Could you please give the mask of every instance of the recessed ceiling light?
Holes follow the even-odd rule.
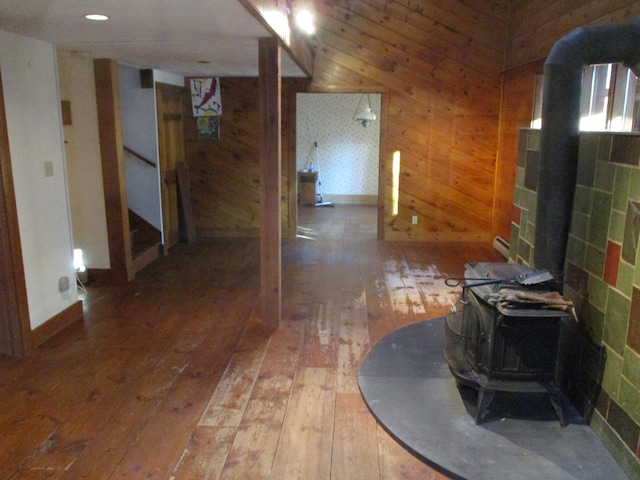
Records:
[[[109,17],[105,15],[99,14],[88,14],[84,16],[86,19],[100,21],[108,20]]]

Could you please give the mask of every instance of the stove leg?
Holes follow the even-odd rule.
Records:
[[[488,390],[482,387],[480,387],[478,395],[477,408],[475,419],[475,423],[478,424],[481,422],[485,414],[487,408],[493,399],[495,392],[494,390]]]
[[[562,405],[562,399],[561,394],[557,393],[550,393],[550,400],[553,407],[558,417],[561,427],[565,427],[567,424],[564,415],[564,411]]]

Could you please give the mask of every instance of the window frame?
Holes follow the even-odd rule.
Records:
[[[640,131],[640,88],[638,79],[629,68],[617,63],[607,64],[590,65],[585,68],[581,102],[581,114],[580,131],[603,131],[636,132]],[[530,128],[541,128],[543,85],[543,75],[536,75],[534,95]]]

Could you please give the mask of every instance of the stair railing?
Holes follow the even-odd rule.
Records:
[[[148,165],[154,168],[157,168],[157,165],[140,154],[129,148],[125,146],[123,148],[126,153]]]

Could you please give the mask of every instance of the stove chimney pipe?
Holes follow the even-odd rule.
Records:
[[[557,289],[561,292],[564,279],[564,267],[567,243],[571,219],[577,172],[582,84],[584,70],[587,65],[607,63],[623,63],[637,72],[640,61],[640,17],[627,24],[587,27],[580,27],[559,40],[553,47],[544,65],[542,118],[538,191],[534,253],[534,268],[547,270],[553,275]]]

